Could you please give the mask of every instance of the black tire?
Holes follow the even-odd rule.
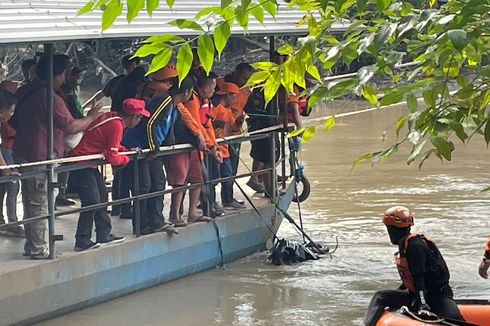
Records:
[[[309,197],[311,189],[310,187],[310,183],[307,177],[303,174],[302,173],[300,177],[297,185],[301,184],[300,191],[302,187],[302,189],[301,193],[298,193],[298,196],[293,196],[293,201],[296,202],[302,202],[306,200]]]

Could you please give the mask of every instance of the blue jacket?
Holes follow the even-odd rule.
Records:
[[[149,118],[143,117],[139,123],[134,128],[126,129],[126,130],[123,136],[122,143],[125,147],[130,148],[138,147],[144,149],[148,148],[152,151],[157,150],[162,145],[170,131],[177,117],[176,112],[177,111],[170,96],[163,94],[153,98],[146,104],[146,108],[151,114]]]

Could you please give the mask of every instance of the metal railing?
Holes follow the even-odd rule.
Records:
[[[232,144],[261,139],[270,138],[272,162],[271,166],[263,169],[212,180],[204,180],[204,182],[181,186],[170,189],[142,194],[138,194],[138,161],[148,159],[149,150],[121,152],[120,155],[129,155],[133,170],[133,181],[132,193],[129,197],[62,211],[55,210],[54,189],[59,187],[58,183],[53,182],[55,174],[107,165],[102,154],[88,155],[9,165],[0,167],[0,171],[7,169],[19,169],[31,167],[37,167],[36,171],[30,171],[24,172],[19,175],[5,176],[0,177],[0,184],[32,178],[43,174],[47,176],[48,180],[47,188],[48,192],[48,215],[29,217],[20,221],[0,225],[0,230],[15,226],[47,220],[49,233],[48,239],[50,258],[55,259],[55,242],[63,239],[63,235],[56,235],[56,222],[55,217],[84,212],[132,202],[134,206],[133,214],[135,233],[138,238],[141,234],[140,225],[141,212],[139,206],[140,201],[170,193],[179,192],[198,187],[204,187],[224,181],[240,179],[254,175],[261,175],[272,172],[272,187],[270,197],[271,201],[275,202],[277,193],[277,182],[275,149],[276,145],[276,135],[280,133],[284,134],[283,126],[278,125],[234,136],[225,137],[217,140],[220,144]],[[168,146],[161,146],[155,157],[167,156],[177,153],[196,150],[191,144],[179,144]],[[285,152],[282,152],[280,161],[284,163]]]

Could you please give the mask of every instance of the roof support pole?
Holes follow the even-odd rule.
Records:
[[[284,189],[286,188],[286,150],[285,146],[287,127],[288,129],[287,114],[287,93],[281,85],[275,97],[275,104],[276,108],[275,110],[275,114],[283,124],[283,129],[281,133],[280,151],[281,165],[281,188]],[[269,40],[269,49],[270,61],[274,61],[275,57],[275,37],[270,35]]]
[[[53,118],[53,98],[54,94],[53,81],[53,58],[54,50],[53,43],[44,43],[44,52],[47,59],[47,67],[48,71],[47,78],[47,106],[48,110],[47,123],[47,159],[51,160],[55,159],[54,155],[53,134],[54,125]],[[54,164],[48,164],[47,179],[47,184],[48,212],[49,216],[48,221],[48,232],[49,254],[49,258],[53,260],[56,256],[55,249],[55,208],[54,204],[55,200],[54,195]]]

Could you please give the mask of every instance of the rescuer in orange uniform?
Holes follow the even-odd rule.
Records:
[[[489,237],[486,246],[483,258],[480,264],[479,269],[479,275],[483,278],[487,279],[488,277],[488,270],[490,266],[490,235]]]
[[[376,292],[371,301],[364,319],[364,324],[369,326],[374,325],[382,314],[386,306],[396,309],[406,306],[420,314],[428,314],[434,313],[438,315],[456,320],[464,320],[453,298],[453,293],[449,283],[450,276],[446,263],[439,250],[432,240],[422,234],[410,233],[410,227],[414,224],[412,212],[404,206],[394,206],[385,211],[382,219],[387,228],[391,243],[398,246],[399,250],[395,255],[395,262],[403,284],[396,290],[384,290]]]

